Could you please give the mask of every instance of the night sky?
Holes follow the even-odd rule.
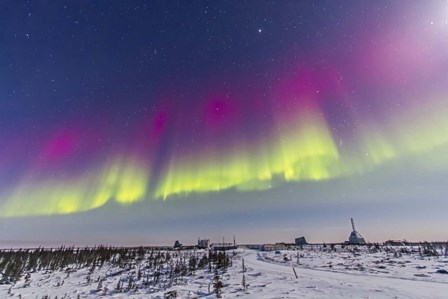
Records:
[[[448,176],[448,1],[25,1],[0,1],[0,246],[71,244],[81,245],[104,244],[131,245],[186,243],[194,243],[199,236],[217,241],[234,236],[242,243],[288,241],[304,234],[310,242],[346,241],[350,232],[349,218],[354,216],[358,229],[369,242],[389,239],[446,240]]]

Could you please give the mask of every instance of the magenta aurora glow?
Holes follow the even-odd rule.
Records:
[[[58,4],[45,13],[37,3],[23,5],[1,4],[1,79],[0,217],[7,227],[18,219],[29,218],[38,223],[47,217],[89,218],[98,213],[106,223],[114,221],[107,214],[130,216],[137,210],[154,210],[138,217],[143,221],[154,221],[163,226],[163,215],[176,214],[175,209],[189,205],[182,219],[199,219],[195,206],[206,202],[206,218],[224,209],[231,219],[254,208],[256,214],[277,220],[283,212],[271,210],[273,202],[298,211],[338,202],[348,207],[346,212],[363,203],[425,203],[412,196],[427,194],[441,207],[445,207],[446,186],[433,179],[448,174],[448,25],[448,5],[441,1],[431,1],[424,5],[415,1],[402,2],[354,3],[335,2],[256,4],[252,2],[219,2],[203,6],[196,4],[139,4],[132,2],[108,7],[101,1],[95,4],[62,6]],[[409,188],[402,180],[413,182]]]

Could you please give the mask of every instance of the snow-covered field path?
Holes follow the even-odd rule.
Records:
[[[233,265],[224,273],[219,269],[219,279],[223,283],[222,298],[247,298],[251,299],[268,298],[416,298],[430,299],[448,298],[448,285],[447,274],[441,274],[438,270],[447,268],[448,262],[445,257],[416,257],[412,254],[391,258],[395,254],[382,252],[371,254],[364,252],[349,255],[345,252],[299,251],[265,252],[245,249],[239,249],[234,252],[228,252]],[[153,267],[148,266],[149,252],[145,258],[128,261],[120,267],[108,261],[101,267],[84,266],[77,269],[76,264],[67,267],[73,271],[67,272],[67,268],[50,270],[46,268],[30,273],[28,286],[24,274],[15,285],[0,284],[0,298],[40,299],[48,294],[51,299],[60,298],[74,299],[79,298],[129,298],[140,299],[147,298],[164,299],[168,292],[176,292],[177,298],[190,299],[204,298],[211,299],[216,298],[213,288],[215,272],[209,270],[207,266],[179,278],[179,283],[169,284],[166,277],[159,283],[141,287],[145,278],[138,278],[139,269],[147,269],[150,283],[154,280]],[[177,252],[172,251],[170,261],[174,266],[181,257],[186,261],[191,251]],[[293,257],[302,254],[299,266]],[[200,257],[207,254],[206,250],[195,252]],[[137,287],[125,289],[131,280]],[[169,270],[168,263],[164,262],[164,269]],[[243,287],[243,276],[247,289]],[[298,277],[294,276],[293,265]],[[326,267],[331,261],[332,268]],[[383,262],[374,263],[379,260]]]
[[[395,278],[376,277],[362,274],[358,275],[300,268],[295,268],[299,279],[296,279],[292,268],[286,265],[276,264],[265,261],[256,253],[252,251],[247,251],[244,255],[245,260],[248,270],[246,278],[251,294],[247,294],[244,298],[357,298],[448,298],[448,284],[433,282],[417,281]]]

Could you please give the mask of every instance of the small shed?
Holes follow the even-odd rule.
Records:
[[[277,243],[273,244],[265,244],[261,246],[261,250],[264,251],[271,251],[286,250],[288,249],[288,245],[285,243]]]
[[[308,244],[304,236],[300,237],[295,239],[295,245],[304,245]]]
[[[197,247],[201,249],[208,249],[210,246],[210,240],[208,239],[198,239],[198,243]]]

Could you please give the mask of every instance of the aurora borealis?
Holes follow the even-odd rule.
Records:
[[[136,217],[143,223],[154,221],[156,227],[173,225],[169,217],[184,209],[181,226],[197,227],[199,219],[225,210],[229,220],[218,222],[224,227],[242,213],[254,213],[270,219],[283,219],[282,213],[272,208],[272,202],[303,214],[311,207],[322,206],[322,215],[315,211],[309,217],[325,217],[329,204],[356,210],[358,205],[383,204],[425,206],[426,199],[446,210],[446,203],[442,199],[447,190],[445,184],[435,182],[448,174],[448,19],[448,4],[444,1],[377,1],[337,2],[321,1],[224,1],[196,3],[178,2],[137,2],[54,3],[47,6],[39,1],[23,4],[7,1],[0,6],[0,216],[5,231],[16,221],[30,219],[38,228],[51,219],[59,223],[79,218],[94,223],[96,217],[106,224]],[[387,212],[380,211],[371,218],[386,217]],[[433,198],[416,200],[416,193]],[[372,196],[370,184],[378,191]],[[31,240],[28,230],[23,240]]]

